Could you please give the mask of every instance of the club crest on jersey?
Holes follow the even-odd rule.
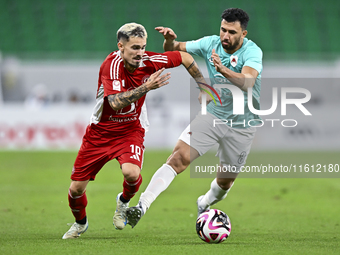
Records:
[[[121,91],[121,86],[120,81],[116,80],[114,80],[112,84],[112,89],[117,91]]]
[[[143,85],[146,81],[147,83],[148,78],[149,80],[150,75],[147,75],[143,77],[142,79],[142,83]]]
[[[231,66],[236,67],[238,59],[238,56],[236,56],[232,55],[230,58],[230,60]]]

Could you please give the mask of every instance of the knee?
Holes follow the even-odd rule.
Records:
[[[84,186],[79,184],[75,182],[72,182],[69,189],[70,195],[73,197],[80,196],[85,192],[86,186],[84,188]]]
[[[122,167],[122,172],[124,176],[124,178],[128,181],[135,181],[139,178],[140,172],[140,168],[136,165],[128,163],[125,165],[124,163]]]
[[[178,174],[182,172],[189,166],[190,162],[190,151],[182,150],[174,150],[174,151],[168,159],[167,162]]]
[[[225,190],[229,190],[232,186],[235,180],[236,179],[221,178],[217,178],[217,183],[221,189]]]

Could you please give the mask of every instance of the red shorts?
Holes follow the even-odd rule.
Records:
[[[79,181],[94,180],[96,175],[105,164],[116,157],[121,166],[124,163],[132,163],[142,168],[144,148],[143,141],[144,143],[144,133],[141,129],[134,130],[130,130],[128,134],[116,135],[109,134],[104,135],[96,130],[91,126],[89,125],[83,138],[82,144],[74,164],[71,176],[71,180]]]

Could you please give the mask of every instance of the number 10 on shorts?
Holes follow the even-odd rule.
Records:
[[[135,154],[129,157],[135,159],[139,161],[140,161],[141,152],[141,148],[139,146],[135,145],[130,145],[132,155],[133,154]]]

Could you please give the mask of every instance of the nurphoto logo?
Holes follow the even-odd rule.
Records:
[[[303,104],[307,103],[311,99],[311,95],[310,91],[304,88],[292,87],[281,87],[281,116],[287,116],[287,105],[294,105],[306,116],[310,116],[312,115]],[[221,89],[223,88],[227,89],[231,92],[233,99],[233,115],[244,115],[244,108],[245,104],[244,99],[244,95],[243,91],[239,88],[233,85],[227,84],[216,84],[213,86],[217,89]],[[278,90],[275,86],[272,89],[272,104],[270,109],[264,110],[255,109],[253,105],[253,99],[252,88],[248,88],[247,93],[247,101],[248,107],[251,112],[256,115],[263,116],[267,116],[275,112],[278,106]],[[286,119],[282,120],[278,119],[267,119],[263,120],[259,118],[260,119],[253,119],[248,121],[248,126],[261,127],[264,125],[265,121],[271,122],[273,128],[276,121],[281,121],[281,124],[284,127],[294,127],[299,123],[294,119]],[[207,98],[206,94],[202,94],[201,112],[202,116],[207,114],[207,106],[206,102]],[[232,127],[233,123],[232,120],[224,119],[214,119],[214,126],[220,124],[225,124],[229,123]],[[302,98],[288,98],[286,95],[290,93],[299,93],[305,96]],[[218,94],[215,89],[213,91],[217,96],[222,106],[222,103]],[[204,89],[200,89],[203,90],[213,98],[212,94]],[[292,122],[293,124],[288,125],[287,122]],[[245,120],[244,120],[243,124],[246,125]],[[209,86],[210,90],[213,87]],[[216,100],[213,99],[216,105]],[[251,125],[255,123],[257,125]]]

